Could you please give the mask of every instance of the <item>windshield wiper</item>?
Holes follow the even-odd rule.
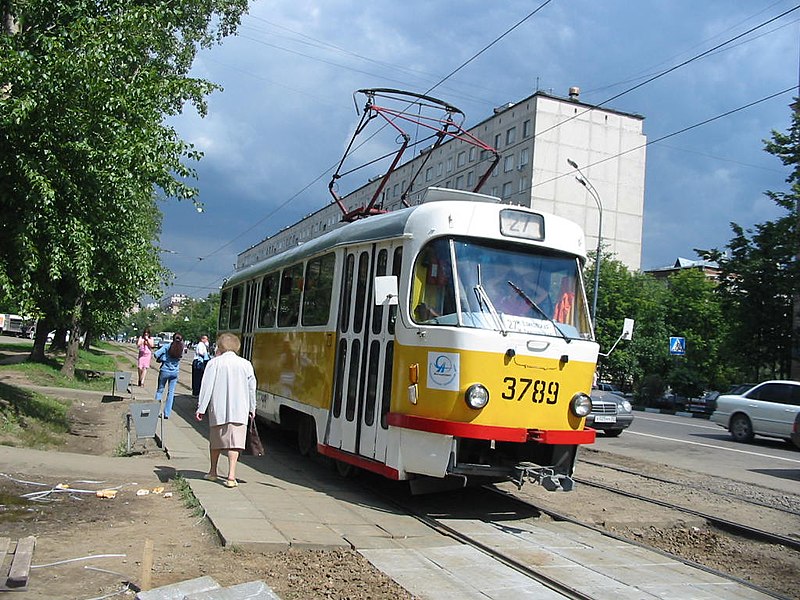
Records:
[[[564,339],[569,343],[572,340],[561,331],[556,322],[532,299],[528,296],[529,295],[512,281],[508,280],[507,282],[514,290],[529,306],[533,308],[545,319],[551,323],[561,336]]]
[[[496,310],[489,296],[486,292],[482,285],[481,270],[480,265],[477,265],[477,276],[478,282],[473,288],[477,299],[478,305],[483,313],[485,305],[493,319],[498,329],[504,336],[508,334],[503,325],[502,320]]]

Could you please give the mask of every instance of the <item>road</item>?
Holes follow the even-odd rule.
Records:
[[[707,420],[682,416],[636,411],[632,425],[619,438],[608,438],[599,433],[595,445],[595,449],[664,464],[678,468],[729,478],[795,494],[800,493],[800,451],[790,444],[779,440],[758,437],[751,443],[738,443],[733,441],[726,430]]]

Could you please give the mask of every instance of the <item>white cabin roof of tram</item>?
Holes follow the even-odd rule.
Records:
[[[497,199],[489,196],[454,190],[442,190],[445,194],[438,194],[438,188],[431,188],[431,198],[425,203],[407,208],[373,216],[350,223],[235,272],[226,281],[226,286],[248,280],[263,272],[272,271],[297,262],[306,257],[316,256],[340,246],[383,240],[407,238],[413,237],[413,229],[420,229],[420,219],[427,222],[424,228],[428,234],[431,216],[438,214],[444,216],[441,203],[447,202],[450,214],[482,213],[481,205],[491,204],[498,207]],[[558,250],[577,251],[585,259],[585,242],[582,230],[578,225],[562,217],[549,214],[544,214],[547,227],[562,227],[567,235],[549,236],[546,246]],[[449,201],[446,197],[457,197],[465,194],[483,197],[460,201]],[[441,236],[460,232],[449,229],[444,229],[438,232]],[[507,238],[511,241],[527,244],[532,242],[520,239]],[[516,207],[502,204],[499,209],[513,209]]]

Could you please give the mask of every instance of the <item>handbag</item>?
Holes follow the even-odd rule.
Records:
[[[249,419],[245,445],[244,454],[255,456],[264,456],[264,448],[257,429],[254,416],[251,416]]]

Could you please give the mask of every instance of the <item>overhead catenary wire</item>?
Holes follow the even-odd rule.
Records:
[[[665,69],[593,106],[597,107],[602,106],[698,60],[719,51],[723,48],[799,9],[799,4],[775,16],[704,51],[669,68]],[[203,257],[207,258],[216,254],[259,226],[288,205],[314,184],[327,175],[336,165],[332,165],[284,202],[277,206],[252,225]],[[552,1],[547,0],[484,47],[429,88],[426,93],[430,92],[464,68]],[[734,113],[773,97],[774,95],[755,102],[751,103],[659,138],[650,142],[646,145],[671,137]],[[535,134],[539,136],[583,114],[579,113]],[[175,277],[183,276],[194,270],[195,265]],[[215,289],[212,285],[202,287],[209,289]],[[220,281],[223,277],[218,277],[214,283]],[[593,108],[588,108],[584,113]]]

